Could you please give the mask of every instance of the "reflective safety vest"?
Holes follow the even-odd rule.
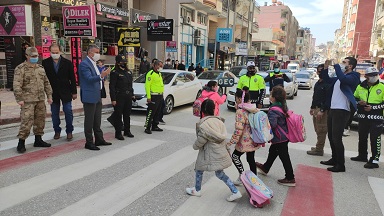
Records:
[[[164,91],[164,86],[162,76],[160,72],[156,72],[152,70],[150,70],[146,75],[145,85],[145,89],[147,97],[147,99],[151,99],[151,93],[157,93],[157,94],[165,92]]]
[[[364,101],[368,104],[371,105],[371,111],[367,112],[364,110],[364,106],[358,105],[358,111],[359,115],[358,116],[359,118],[372,119],[383,120],[384,100],[384,84],[379,82],[376,84],[372,86],[368,86],[367,81],[362,81],[364,82],[359,85],[358,85],[354,93],[354,97],[359,101]]]
[[[265,89],[265,83],[264,78],[260,75],[256,74],[251,77],[250,77],[246,75],[241,76],[238,82],[237,88],[242,90],[244,86],[247,86],[249,89],[249,91],[258,91],[262,89]]]

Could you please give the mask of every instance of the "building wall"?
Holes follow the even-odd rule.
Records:
[[[358,8],[356,18],[356,24],[352,52],[359,56],[358,60],[365,60],[370,59],[369,52],[371,38],[371,34],[375,8],[376,2],[375,0],[360,0],[358,4]]]

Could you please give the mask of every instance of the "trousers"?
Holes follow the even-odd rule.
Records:
[[[32,125],[33,127],[33,131],[34,135],[43,135],[44,133],[45,124],[46,110],[45,101],[39,101],[37,102],[25,102],[21,109],[20,115],[21,121],[19,132],[17,136],[20,139],[24,140],[29,136]]]
[[[328,111],[325,111],[321,119],[319,119],[316,117],[319,112],[320,112],[320,108],[316,108],[313,114],[313,123],[315,131],[317,135],[316,149],[320,151],[323,151],[324,149],[326,137],[328,130],[327,125]]]
[[[233,194],[238,192],[238,190],[230,179],[224,172],[223,170],[217,170],[219,171],[215,171],[215,173],[216,177],[223,181],[229,188]],[[201,189],[202,178],[203,176],[204,171],[196,170],[196,176],[195,187],[196,191],[200,191]]]
[[[359,124],[358,131],[359,137],[358,148],[359,156],[363,158],[367,158],[368,154],[367,150],[368,142],[368,135],[370,135],[370,139],[372,156],[368,161],[372,163],[373,161],[378,162],[380,157],[381,151],[381,135],[383,128],[383,122],[381,121],[365,119],[359,119]]]
[[[329,112],[327,126],[328,124],[328,136],[332,152],[332,160],[335,162],[336,166],[345,167],[345,151],[342,139],[343,135],[344,128],[348,121],[350,116],[350,111],[345,110],[341,109],[331,109]]]

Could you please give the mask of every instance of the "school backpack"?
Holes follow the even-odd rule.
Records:
[[[266,186],[260,178],[251,171],[247,170],[248,171],[244,171],[241,175],[240,178],[250,198],[250,204],[257,208],[261,208],[270,203],[270,199],[273,198],[273,192],[270,188]]]
[[[200,117],[201,111],[201,106],[204,100],[208,99],[208,97],[201,97],[197,98],[194,102],[192,107],[193,109],[193,115],[197,117]]]
[[[281,130],[291,143],[305,142],[306,138],[306,132],[304,124],[304,118],[302,115],[294,113],[292,110],[288,110],[287,115],[288,113],[288,117],[286,118],[287,122],[288,132],[287,134],[284,130]],[[275,110],[284,113],[282,109],[279,107],[274,106],[269,109],[271,110]]]
[[[251,129],[251,137],[254,142],[259,144],[263,144],[268,142],[273,139],[273,134],[272,129],[270,125],[268,117],[266,113],[262,111],[258,111],[260,112],[253,113],[249,113],[248,116],[249,121]]]

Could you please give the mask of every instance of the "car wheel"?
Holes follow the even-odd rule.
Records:
[[[167,115],[171,113],[173,109],[174,105],[174,100],[172,96],[167,96],[165,100],[165,105],[164,114]]]
[[[296,90],[296,93],[295,91],[294,96],[297,96],[298,92],[298,90]]]
[[[231,106],[227,105],[228,110],[232,110],[231,111],[236,109],[233,107],[229,107]]]

